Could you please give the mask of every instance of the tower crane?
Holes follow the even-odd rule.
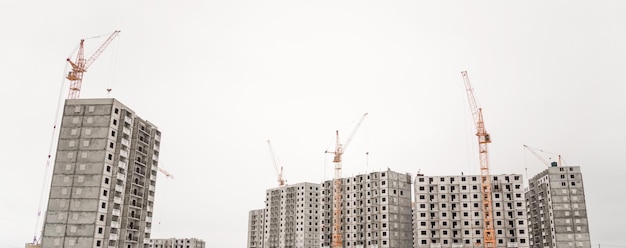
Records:
[[[68,74],[66,78],[70,81],[70,87],[68,95],[68,99],[79,99],[80,93],[82,83],[83,75],[94,61],[99,57],[108,46],[118,35],[122,31],[116,30],[105,41],[94,53],[89,59],[85,60],[84,55],[84,43],[85,39],[81,39],[76,57],[74,61],[69,58],[65,59],[71,64],[72,70]]]
[[[342,156],[347,148],[359,127],[366,117],[368,113],[365,113],[359,120],[345,143],[341,144],[339,136],[339,131],[336,131],[336,142],[334,151],[327,151],[325,152],[334,154],[333,162],[335,166],[333,184],[333,200],[332,213],[333,211],[332,219],[333,223],[332,232],[332,241],[331,248],[339,248],[343,247],[343,235],[341,227],[342,212],[341,209],[342,205],[341,201],[342,189]]]
[[[487,248],[496,247],[494,226],[492,213],[493,213],[491,180],[489,170],[488,144],[491,143],[491,138],[485,128],[482,112],[482,108],[479,107],[476,100],[466,71],[462,71],[461,73],[464,80],[465,87],[474,121],[477,130],[476,134],[478,138],[480,166],[482,199],[484,226],[483,230],[484,242],[484,247]]]
[[[174,179],[174,176],[170,173],[164,169],[160,167],[157,167],[159,171],[160,172],[166,176],[167,178]]]
[[[284,167],[280,166],[280,171],[278,167],[278,162],[274,152],[272,148],[270,140],[267,140],[267,144],[268,144],[272,160],[277,176],[278,183],[279,187],[280,187],[284,186],[286,181],[284,180],[283,175],[283,168]]]
[[[523,145],[525,149],[526,148],[529,151],[543,163],[547,166],[549,167],[552,166],[558,166],[562,165],[562,163],[566,162],[562,159],[561,155],[549,152],[539,149],[534,148],[526,145]],[[558,156],[558,163],[557,161],[551,162],[545,159],[538,154],[535,150],[539,151],[540,152],[546,153]]]

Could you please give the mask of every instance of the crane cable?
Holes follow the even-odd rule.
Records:
[[[118,38],[117,41],[119,42],[113,42],[115,43],[113,49],[113,56],[111,60],[111,64],[109,70],[109,75],[111,75],[107,89],[107,98],[110,97],[110,94],[112,90],[112,86],[115,80],[115,75],[116,71],[115,68],[117,68],[119,49],[119,44],[121,43],[120,38],[121,40],[121,35],[118,34]]]
[[[68,65],[69,64],[65,63],[65,67],[63,73],[62,80],[59,92],[55,114],[52,133],[51,138],[49,144],[49,148],[48,152],[47,159],[44,171],[44,176],[42,185],[40,193],[40,198],[38,208],[36,221],[34,229],[33,244],[37,244],[38,240],[37,237],[40,231],[39,228],[44,203],[46,190],[51,176],[49,172],[52,159],[52,152],[54,147],[54,143],[55,137],[57,133],[57,127],[61,105],[62,100],[65,86],[65,75],[68,70]]]

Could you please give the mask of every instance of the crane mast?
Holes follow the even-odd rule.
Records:
[[[283,177],[283,167],[281,166],[279,171],[277,159],[271,145],[270,140],[267,140],[271,156],[275,171],[277,175],[278,185],[281,187],[285,185],[285,181]]]
[[[113,40],[121,32],[116,29],[94,53],[89,59],[85,60],[84,55],[84,43],[85,39],[81,39],[75,61],[73,61],[69,58],[65,59],[71,64],[72,70],[68,74],[67,79],[70,80],[70,89],[68,95],[68,99],[78,99],[80,95],[80,91],[81,89],[83,76],[89,67],[103,52]]]
[[[484,247],[487,248],[496,247],[494,226],[492,213],[493,213],[491,180],[490,176],[489,167],[488,145],[491,141],[490,137],[485,128],[482,112],[482,108],[479,107],[477,103],[466,71],[462,71],[461,73],[463,77],[467,95],[477,132],[476,133],[478,138],[479,150],[480,169],[482,198],[484,226],[483,230],[484,242]]]
[[[336,136],[335,151],[331,152],[327,151],[325,152],[334,154],[333,160],[334,166],[333,193],[332,219],[333,223],[332,232],[332,241],[331,248],[339,248],[343,247],[343,233],[341,228],[342,212],[341,210],[342,204],[341,198],[342,194],[342,156],[354,136],[356,132],[368,113],[365,113],[360,119],[344,144],[340,143],[339,131],[336,131]]]

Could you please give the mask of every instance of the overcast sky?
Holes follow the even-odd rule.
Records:
[[[32,240],[42,185],[46,162],[60,89],[65,99],[68,86],[62,79],[66,69],[65,58],[72,53],[80,39],[110,33],[119,28],[122,32],[84,76],[81,98],[107,98],[106,88],[113,88],[111,95],[159,127],[162,132],[160,164],[176,177],[172,181],[159,174],[156,193],[152,238],[194,237],[206,240],[209,247],[246,247],[248,211],[264,207],[265,190],[277,185],[266,140],[270,139],[284,167],[287,183],[318,182],[332,178],[332,159],[323,152],[332,147],[335,130],[339,129],[344,141],[363,112],[369,113],[343,158],[345,176],[386,169],[414,174],[418,171],[430,176],[477,174],[479,168],[475,132],[460,71],[467,70],[484,113],[486,127],[494,139],[490,147],[491,174],[520,174],[531,177],[547,167],[521,146],[525,144],[562,155],[569,165],[582,166],[592,245],[625,245],[624,216],[626,164],[624,153],[626,146],[626,1],[611,1],[50,1],[4,0],[0,4],[0,80],[2,84],[0,103],[4,110],[0,162],[3,177],[0,181],[0,247],[21,247]],[[90,56],[105,38],[86,40],[86,55]]]

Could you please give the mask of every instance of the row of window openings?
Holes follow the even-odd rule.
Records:
[[[496,211],[494,215],[498,217],[502,216],[502,212],[498,211]],[[441,213],[441,217],[447,217],[449,213],[443,212]],[[513,213],[515,213],[511,211],[507,212],[507,213],[509,217],[513,217]],[[463,212],[463,217],[469,217],[469,212]],[[480,216],[480,212],[474,212],[474,217],[478,217]],[[420,213],[420,217],[424,218],[426,217],[426,213],[422,213],[424,212]],[[433,218],[437,217],[436,216],[436,213],[430,213],[430,217]],[[457,215],[457,213],[452,213],[452,218],[455,218]],[[523,214],[523,212],[518,212],[518,216],[522,216]]]
[[[516,195],[515,193],[515,198],[522,198],[522,194],[521,193],[517,193]],[[494,196],[495,199],[499,199],[500,198],[500,194],[499,193],[495,193]],[[425,195],[419,195],[419,199],[424,200],[425,200]],[[478,199],[478,194],[474,194],[471,196],[475,199]],[[434,195],[430,195],[429,198],[430,200],[434,200],[435,198],[435,196]],[[456,195],[451,195],[451,200],[455,200],[456,199]],[[510,201],[511,199],[511,194],[506,194],[506,196]],[[462,197],[462,199],[467,199],[467,194],[463,194]],[[446,195],[442,193],[441,198],[442,199],[446,199]]]
[[[435,187],[433,186],[429,186],[429,192],[431,192],[435,190]],[[515,184],[515,189],[521,189],[521,185],[519,184]],[[425,186],[420,186],[419,189],[419,191],[425,191]],[[472,189],[474,190],[478,190],[478,186],[476,185],[472,185]],[[467,186],[466,185],[462,185],[464,186],[461,186],[461,190],[467,190]],[[450,186],[450,192],[455,191],[455,186]],[[494,190],[498,190],[500,189],[499,185],[494,185]],[[447,188],[444,186],[440,186],[440,190],[443,191]],[[510,185],[505,185],[505,189],[510,190]]]
[[[425,177],[422,177],[418,178],[419,183],[420,182],[425,182]],[[514,180],[516,181],[520,180],[520,176],[513,176]],[[472,176],[474,177],[471,177],[471,181],[477,181],[477,177],[476,176]],[[445,182],[445,177],[438,178],[440,182]],[[435,178],[429,177],[429,181],[430,183],[434,182]],[[450,177],[449,180],[451,183],[455,181],[455,179],[454,177]],[[505,181],[509,181],[510,179],[510,177],[509,176],[505,176],[504,179]],[[499,180],[498,179],[498,176],[494,176],[491,178],[495,181]],[[466,181],[467,181],[466,177],[461,177],[461,181],[465,182]]]
[[[441,230],[441,235],[448,235],[450,231],[446,230]],[[497,235],[501,235],[504,233],[503,230],[499,229],[500,230],[496,230]],[[524,234],[527,232],[523,229],[519,229],[519,234],[523,235]],[[453,236],[459,235],[459,232],[455,230],[451,232]],[[465,230],[463,231],[464,235],[470,235],[470,231],[469,230]],[[431,236],[436,236],[438,231],[431,231]],[[509,230],[509,234],[511,235],[515,235],[515,230]],[[479,230],[475,230],[475,234],[478,235],[482,234],[481,233],[481,231]],[[420,231],[420,234],[423,235],[427,235],[427,231]]]
[[[499,220],[497,220],[496,222],[495,220],[496,226],[500,226],[503,225],[503,222]],[[476,220],[474,223],[475,226],[479,226],[481,225],[481,221]],[[420,225],[425,227],[427,224],[427,222],[421,220]],[[436,226],[437,222],[433,221],[430,222],[431,227],[432,227]],[[515,221],[511,220],[509,221],[508,222],[509,226],[513,226]],[[443,226],[448,226],[448,222],[446,221],[442,221],[441,224]],[[470,222],[468,221],[464,221],[463,224],[465,226],[469,226],[470,224]],[[522,220],[518,220],[518,225],[524,225],[524,221]],[[458,222],[454,221],[453,221],[451,225],[454,226],[456,226]]]
[[[444,241],[440,241],[440,243],[446,244],[450,244],[448,240],[442,240]],[[497,239],[499,244],[503,244],[505,240],[501,239]],[[523,244],[526,243],[526,239],[520,239],[519,242]],[[438,241],[437,239],[433,239],[432,238],[431,243],[438,243]],[[516,238],[512,238],[508,240],[511,242],[516,242]],[[464,240],[465,244],[470,244],[470,240],[468,239]],[[427,244],[427,240],[421,240],[420,243],[423,244]],[[481,241],[482,240],[478,239],[474,242],[480,245]],[[454,238],[453,243],[459,243],[459,240],[455,239]]]

